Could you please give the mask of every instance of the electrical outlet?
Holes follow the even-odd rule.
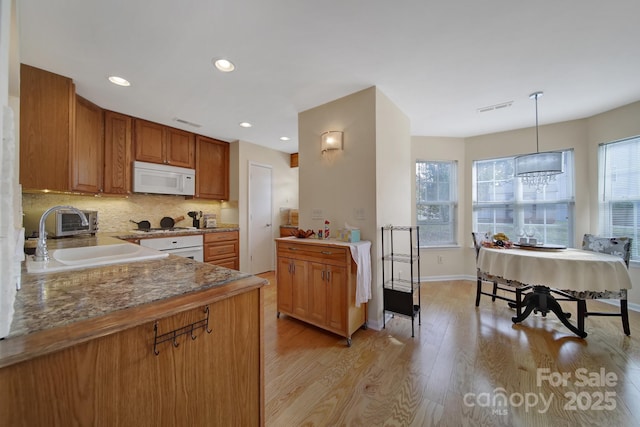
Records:
[[[314,220],[323,219],[323,213],[322,209],[319,209],[315,208],[317,209],[312,209],[312,219]]]

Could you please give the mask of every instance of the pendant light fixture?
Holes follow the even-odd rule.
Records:
[[[550,182],[554,181],[557,174],[563,173],[563,152],[539,152],[538,108],[538,98],[542,96],[544,92],[538,91],[529,95],[529,99],[535,99],[536,111],[536,153],[519,156],[515,157],[515,174],[522,180],[523,184],[534,187],[537,192],[541,192]]]

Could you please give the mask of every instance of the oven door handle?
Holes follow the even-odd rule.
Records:
[[[179,248],[174,248],[162,250],[159,251],[161,251],[175,254],[178,253],[188,252],[202,250],[202,246],[191,246],[193,247]]]

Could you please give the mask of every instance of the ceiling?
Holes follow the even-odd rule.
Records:
[[[639,0],[540,0],[525,3],[511,0],[398,0],[153,0],[19,0],[18,9],[20,62],[73,78],[77,93],[102,107],[227,141],[242,140],[286,152],[297,152],[297,113],[374,85],[411,119],[411,135],[464,137],[533,126],[535,122],[535,104],[527,96],[534,91],[545,91],[539,103],[540,124],[583,118],[640,100],[640,34],[638,30]],[[237,67],[233,73],[219,73],[212,65],[213,57],[230,59]],[[119,75],[132,82],[129,88],[112,85],[106,77]],[[480,113],[478,109],[512,101],[511,106]],[[202,125],[197,128],[175,122],[177,118]],[[245,120],[254,126],[245,130],[237,125]],[[283,135],[292,138],[287,143],[280,140]]]

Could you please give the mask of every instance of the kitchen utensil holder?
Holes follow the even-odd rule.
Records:
[[[190,334],[192,340],[195,340],[198,336],[193,333],[202,327],[209,334],[213,331],[208,327],[209,317],[209,306],[207,305],[204,309],[206,316],[205,318],[195,322],[176,329],[172,331],[159,335],[158,334],[158,321],[155,322],[154,327],[154,341],[153,352],[156,356],[160,354],[157,348],[158,344],[169,341],[173,341],[173,346],[178,348],[179,344],[177,338],[182,335]]]

